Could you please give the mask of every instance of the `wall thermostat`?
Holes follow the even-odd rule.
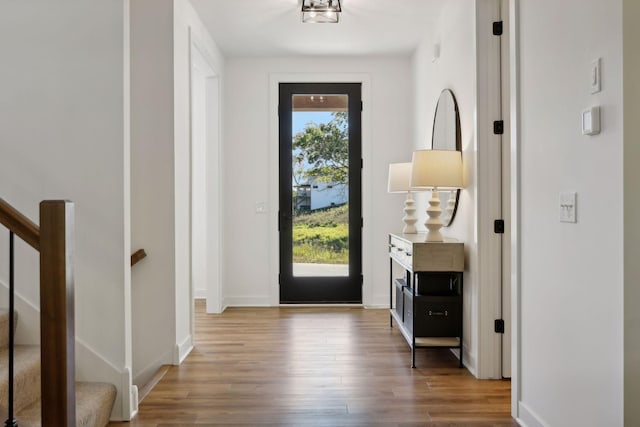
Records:
[[[582,112],[582,131],[583,135],[596,135],[600,133],[600,107],[596,106]]]

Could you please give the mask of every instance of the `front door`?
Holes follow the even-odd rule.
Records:
[[[361,181],[361,83],[281,83],[279,89],[279,168],[280,296],[280,303],[362,303]]]

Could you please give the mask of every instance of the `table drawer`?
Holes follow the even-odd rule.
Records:
[[[461,297],[418,296],[416,296],[415,307],[415,313],[414,327],[416,336],[445,337],[457,337],[462,335],[462,315],[461,311],[462,305]]]
[[[412,269],[413,259],[413,245],[409,242],[399,239],[394,236],[390,236],[389,248],[389,252],[392,257],[402,264],[406,266],[410,269]]]

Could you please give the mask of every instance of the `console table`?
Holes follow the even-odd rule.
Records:
[[[411,367],[415,368],[415,348],[430,348],[435,347],[458,348],[460,352],[460,367],[463,367],[463,323],[462,319],[463,295],[464,244],[455,240],[447,239],[443,242],[425,242],[425,234],[389,234],[390,278],[390,324],[392,328],[394,319],[398,328],[411,347]],[[394,279],[393,274],[394,261],[404,269],[404,277]],[[393,289],[395,285],[396,291],[396,304],[393,308]]]

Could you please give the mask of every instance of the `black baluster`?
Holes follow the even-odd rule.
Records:
[[[17,421],[14,417],[13,409],[14,387],[13,379],[14,373],[14,233],[10,231],[9,242],[9,326],[9,343],[8,354],[9,358],[8,377],[9,381],[8,388],[8,417],[5,423],[5,427],[18,427]]]

